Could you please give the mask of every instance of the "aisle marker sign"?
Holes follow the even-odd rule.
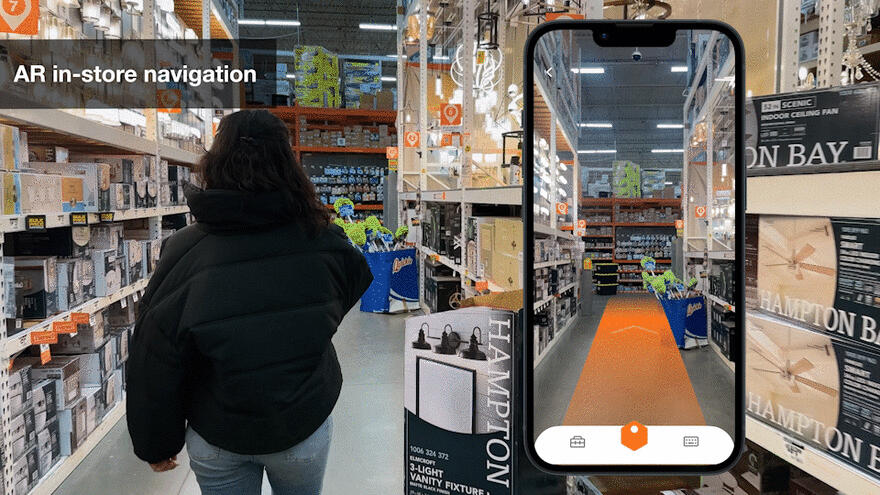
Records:
[[[698,218],[706,218],[706,206],[695,206],[695,217]]]
[[[577,224],[579,229],[582,229],[586,228],[586,220],[584,219],[580,219]]]
[[[0,5],[0,32],[5,33],[12,33],[26,35],[34,35],[38,34],[39,22],[39,0],[2,0],[2,5]]]
[[[398,157],[398,147],[396,146],[387,146],[386,149],[386,159],[390,160],[399,158]]]
[[[443,104],[441,107],[441,125],[446,126],[458,126],[462,125],[462,104]]]
[[[420,133],[416,131],[407,131],[404,137],[405,143],[405,147],[412,148],[416,148],[420,146]]]
[[[558,202],[556,205],[556,210],[559,215],[566,215],[568,212],[568,203]]]

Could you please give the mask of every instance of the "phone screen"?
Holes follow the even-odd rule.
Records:
[[[531,98],[527,105],[526,130],[527,203],[533,204],[525,219],[530,228],[531,280],[527,280],[527,317],[529,437],[534,441],[532,453],[544,467],[566,471],[639,472],[699,471],[719,468],[734,461],[742,435],[741,318],[737,317],[742,285],[743,168],[739,148],[740,45],[735,32],[712,24],[678,23],[620,24],[593,22],[563,24],[534,33],[527,52],[526,70],[531,72]],[[783,375],[795,388],[804,369],[781,360],[767,363],[767,372]],[[786,267],[798,271],[798,253],[789,253]],[[780,124],[779,133],[795,131]]]

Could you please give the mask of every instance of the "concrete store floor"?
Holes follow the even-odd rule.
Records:
[[[403,315],[377,315],[362,313],[355,308],[347,316],[334,339],[344,375],[344,383],[340,399],[334,411],[334,430],[323,492],[329,494],[357,493],[367,495],[383,495],[401,492],[403,484],[403,341]],[[157,474],[133,455],[124,417],[56,491],[55,495],[116,495],[134,493],[141,495],[197,495],[201,492],[189,467],[185,449],[178,457],[179,467],[170,472]],[[264,478],[263,494],[272,493]]]
[[[610,296],[593,296],[592,311],[584,316],[565,334],[538,366],[535,373],[536,396],[535,403],[543,405],[535,421],[536,435],[548,427],[562,424],[604,311]],[[735,422],[732,412],[734,396],[734,373],[722,362],[722,358],[709,347],[697,348],[680,352],[707,424],[718,426],[734,436]],[[719,391],[729,391],[729,396],[719,394]]]

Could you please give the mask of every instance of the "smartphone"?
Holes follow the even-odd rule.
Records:
[[[736,462],[744,441],[743,290],[745,180],[743,138],[744,78],[742,41],[727,24],[708,21],[558,21],[540,25],[532,32],[525,48],[524,185],[525,277],[525,424],[529,455],[537,466],[554,473],[702,473],[722,471]],[[797,376],[784,362],[774,372]]]

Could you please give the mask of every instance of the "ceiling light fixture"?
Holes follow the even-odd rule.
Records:
[[[576,74],[604,74],[606,70],[602,67],[579,67],[577,68],[572,68],[571,71]]]
[[[684,149],[652,149],[651,152],[654,153],[683,153]]]
[[[688,72],[688,67],[686,66],[672,66],[670,69],[671,72],[676,73],[681,73]]]
[[[359,29],[365,30],[386,31],[397,31],[397,25],[393,24],[369,23],[359,23]]]
[[[586,128],[611,128],[613,127],[612,123],[606,122],[591,122],[587,123],[579,123],[579,127]]]
[[[659,129],[683,129],[684,125],[682,124],[674,124],[660,123],[655,126]]]
[[[578,150],[579,155],[580,154],[602,154],[617,153],[616,149],[589,149],[585,150]]]
[[[393,76],[381,76],[381,81],[386,82],[396,82],[397,80],[397,78]]]
[[[239,19],[237,24],[248,26],[282,26],[297,27],[301,25],[300,21],[296,20],[272,19]]]

